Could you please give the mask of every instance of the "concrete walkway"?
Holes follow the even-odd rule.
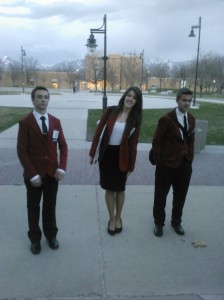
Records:
[[[0,299],[70,299],[80,299],[103,300],[107,299],[168,300],[224,300],[224,260],[223,256],[224,242],[223,238],[224,222],[223,216],[224,206],[224,171],[222,162],[224,161],[224,147],[207,147],[199,154],[195,155],[194,172],[184,211],[183,223],[186,233],[183,237],[177,236],[170,226],[171,203],[172,193],[169,194],[167,204],[167,219],[163,238],[156,238],[153,234],[152,206],[153,202],[154,167],[149,164],[148,157],[149,144],[139,144],[136,168],[128,181],[125,204],[122,217],[124,229],[122,233],[113,237],[109,236],[106,231],[108,217],[104,199],[104,191],[99,187],[97,166],[91,171],[88,162],[88,151],[91,144],[85,141],[86,131],[86,123],[88,108],[102,108],[102,96],[82,92],[75,94],[52,95],[48,112],[60,117],[69,146],[69,162],[67,174],[59,189],[57,211],[60,248],[56,251],[51,250],[43,237],[41,254],[37,256],[32,255],[29,249],[30,245],[27,236],[26,192],[22,177],[22,170],[16,155],[16,140],[18,125],[14,126],[0,134],[0,292]],[[30,95],[20,95],[16,96],[0,96],[0,106],[18,106],[31,107]],[[175,107],[175,99],[149,98],[144,96],[144,108]],[[108,105],[117,104],[120,95],[108,95]],[[203,241],[207,246],[194,248],[192,244],[194,240]]]

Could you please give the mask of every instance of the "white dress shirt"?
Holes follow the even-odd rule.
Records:
[[[179,123],[184,127],[184,116],[186,116],[187,127],[187,131],[189,127],[188,118],[187,111],[185,114],[181,112],[178,108],[176,108],[176,112],[177,118]],[[183,133],[181,129],[180,130],[180,132],[183,140]]]
[[[44,115],[39,114],[38,112],[34,110],[33,113],[34,116],[40,128],[40,129],[42,133],[42,120],[40,119],[43,115],[45,117],[45,123],[47,127],[47,128],[49,132],[49,122],[48,113],[45,113]]]
[[[112,133],[110,138],[109,145],[120,145],[122,138],[125,127],[126,122],[115,122]]]

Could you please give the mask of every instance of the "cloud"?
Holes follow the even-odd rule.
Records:
[[[28,55],[33,57],[42,63],[56,63],[60,61],[84,58],[87,51],[85,45],[90,33],[90,28],[99,28],[103,23],[103,16],[107,13],[107,47],[108,53],[127,53],[134,52],[139,53],[144,49],[145,57],[151,59],[155,58],[168,59],[175,61],[189,60],[196,56],[197,39],[187,38],[192,25],[196,25],[200,16],[202,17],[201,38],[201,51],[222,54],[224,46],[223,38],[224,30],[223,17],[224,1],[220,0],[144,0],[62,0],[47,0],[43,1],[35,0],[1,0],[0,15],[0,31],[1,41],[0,58],[6,55],[19,60],[21,44],[25,48]],[[103,35],[96,34],[98,49],[103,49]],[[197,37],[198,31],[194,30]]]

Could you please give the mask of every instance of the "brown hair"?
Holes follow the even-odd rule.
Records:
[[[42,86],[38,86],[34,88],[31,93],[31,99],[34,100],[36,91],[41,90],[43,90],[47,92],[49,97],[50,97],[50,95],[48,89]]]

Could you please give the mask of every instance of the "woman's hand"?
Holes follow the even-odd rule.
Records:
[[[89,156],[89,163],[92,164],[93,164],[93,157]]]

